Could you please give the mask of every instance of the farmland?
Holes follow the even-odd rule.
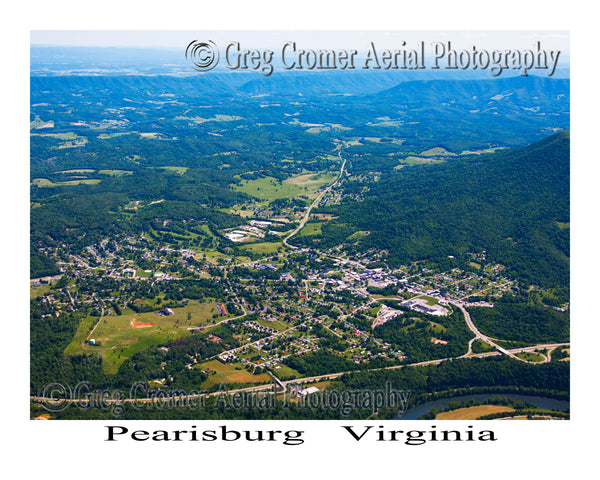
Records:
[[[438,414],[435,418],[437,420],[474,420],[487,415],[508,412],[514,412],[516,409],[507,406],[489,405],[482,405],[478,406],[468,407]]]

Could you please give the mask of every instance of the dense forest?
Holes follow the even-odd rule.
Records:
[[[497,302],[493,308],[475,307],[468,309],[473,321],[484,334],[494,338],[501,338],[508,341],[517,340],[526,344],[533,342],[552,343],[569,342],[569,313],[557,311],[549,307],[521,303]]]

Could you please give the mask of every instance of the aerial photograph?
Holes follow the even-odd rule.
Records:
[[[571,108],[569,32],[559,31],[58,31],[33,30],[30,35],[29,286],[29,418],[39,420],[321,420],[376,421],[435,420],[466,420],[476,429],[478,420],[570,420],[570,122]],[[360,441],[362,428],[347,432]]]

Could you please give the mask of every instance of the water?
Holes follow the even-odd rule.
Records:
[[[535,405],[536,407],[544,409],[566,411],[569,407],[569,400],[560,400],[538,396],[508,393],[484,393],[482,394],[475,394],[445,398],[431,401],[409,408],[404,416],[395,417],[399,420],[414,420],[425,414],[434,407],[440,411],[446,408],[450,402],[458,402],[474,400],[478,401],[482,403],[492,397],[506,397],[516,401],[520,401]]]

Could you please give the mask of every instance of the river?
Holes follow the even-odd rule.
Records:
[[[474,394],[444,398],[423,403],[413,407],[409,408],[404,416],[398,416],[394,419],[401,420],[414,420],[425,414],[434,407],[438,410],[442,410],[446,408],[450,402],[458,402],[475,400],[483,403],[490,398],[495,397],[507,397],[513,400],[525,402],[536,406],[543,409],[566,411],[570,404],[568,400],[560,400],[538,396],[508,393],[483,393],[481,394]]]

